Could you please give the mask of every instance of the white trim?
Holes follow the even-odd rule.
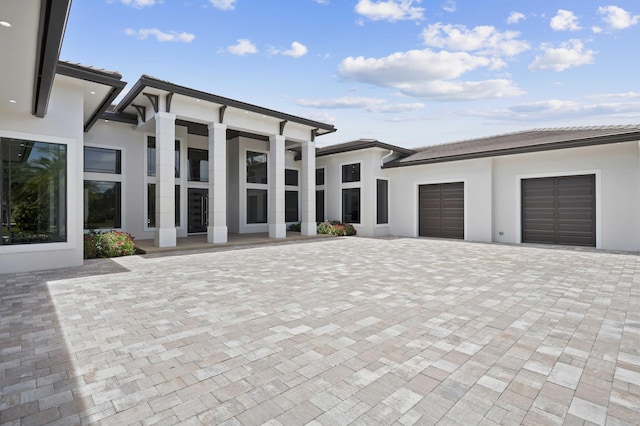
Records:
[[[521,181],[525,179],[559,177],[581,175],[595,175],[596,218],[595,222],[596,230],[596,249],[602,248],[602,225],[601,182],[601,169],[589,169],[587,170],[570,170],[551,172],[527,174],[515,176],[516,194],[516,218],[515,225],[516,223],[515,235],[517,244],[522,244],[522,234],[521,211],[522,200],[521,187]]]
[[[76,249],[77,230],[82,230],[82,224],[78,225],[78,219],[75,213],[75,207],[79,201],[75,190],[72,190],[70,184],[77,182],[74,176],[72,180],[72,169],[79,166],[81,171],[83,170],[83,154],[84,144],[73,138],[55,136],[25,132],[12,131],[0,129],[0,138],[8,138],[28,141],[58,144],[66,146],[66,196],[66,222],[65,226],[66,232],[66,242],[37,243],[23,244],[0,245],[0,254],[39,252]],[[72,151],[75,146],[76,152],[80,152],[81,157],[78,160]],[[76,148],[80,145],[80,149]]]
[[[419,237],[419,187],[422,185],[428,185],[452,183],[463,183],[463,201],[464,205],[463,212],[464,240],[468,241],[468,222],[469,218],[468,205],[468,183],[466,178],[449,178],[445,179],[440,179],[415,182],[415,188],[414,209],[413,209],[415,228],[414,237]]]
[[[127,185],[123,184],[126,180],[126,147],[106,144],[85,143],[83,146],[83,160],[84,158],[84,147],[105,149],[108,150],[120,151],[120,173],[108,173],[88,172],[84,171],[84,159],[83,162],[83,188],[82,192],[83,200],[83,212],[82,225],[83,233],[87,233],[89,230],[84,228],[84,207],[85,209],[84,197],[85,193],[84,188],[84,181],[120,182],[120,219],[121,223],[119,228],[96,228],[91,230],[101,231],[116,230],[122,231],[127,229],[126,226],[126,189]]]

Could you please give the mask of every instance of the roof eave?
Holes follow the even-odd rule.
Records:
[[[463,154],[409,161],[401,161],[395,160],[384,165],[383,168],[391,168],[448,162],[508,155],[538,152],[561,149],[573,148],[636,141],[640,141],[640,132],[632,132],[623,134],[592,138],[587,138],[575,140],[527,146]]]
[[[142,76],[117,106],[116,111],[123,112],[144,89],[149,87],[168,92],[206,101],[239,109],[269,116],[280,119],[294,122],[308,126],[316,130],[316,136],[319,136],[335,132],[337,129],[332,125],[288,114],[255,105],[208,93],[156,79],[146,76]]]
[[[32,106],[32,114],[41,119],[46,115],[61,48],[71,4],[71,0],[41,0],[39,26],[37,38],[38,42],[36,50],[36,67],[34,75]]]

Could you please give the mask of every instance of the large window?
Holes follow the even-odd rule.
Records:
[[[298,205],[298,191],[285,191],[285,222],[298,222],[299,218]]]
[[[147,226],[151,228],[156,226],[156,184],[151,183],[147,185]],[[180,227],[180,185],[175,185],[175,226]]]
[[[246,202],[247,212],[247,223],[250,224],[267,223],[267,197],[268,191],[260,189],[247,189],[247,198]]]
[[[360,163],[355,163],[353,164],[347,164],[342,166],[342,183],[355,182],[360,182]]]
[[[147,176],[154,177],[156,176],[156,138],[150,135],[147,139]],[[176,140],[175,139],[174,160],[175,178],[180,178],[180,141]]]
[[[84,172],[100,173],[117,174],[121,174],[121,151],[116,149],[109,149],[85,146],[84,149]]]
[[[204,150],[189,148],[188,151],[188,181],[194,181],[207,182],[209,181],[208,170],[208,151]]]
[[[121,227],[121,182],[84,180],[84,229],[112,229]]]
[[[346,223],[360,223],[360,188],[349,188],[342,190],[342,221]]]
[[[267,184],[267,153],[262,153],[247,151],[246,160],[246,167],[247,183]]]
[[[5,138],[0,138],[0,199],[1,235],[0,244],[17,244],[63,242],[67,241],[66,217],[67,209],[66,188],[67,153],[66,145]]]
[[[325,220],[324,214],[325,208],[324,204],[325,191],[323,190],[316,190],[316,221],[319,222],[324,222]]]
[[[376,190],[377,224],[388,224],[388,181],[383,179],[376,179]]]

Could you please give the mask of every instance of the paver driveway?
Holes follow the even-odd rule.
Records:
[[[0,275],[1,401],[0,423],[200,424],[392,424],[636,424],[640,422],[640,267],[637,255],[417,239],[378,239],[346,238],[160,257],[88,261],[83,268],[17,275]]]

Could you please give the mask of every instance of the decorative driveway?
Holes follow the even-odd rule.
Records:
[[[82,268],[0,276],[0,424],[217,424],[270,425],[493,424],[640,424],[640,256],[629,254],[418,239],[339,238],[228,250],[87,261]]]

